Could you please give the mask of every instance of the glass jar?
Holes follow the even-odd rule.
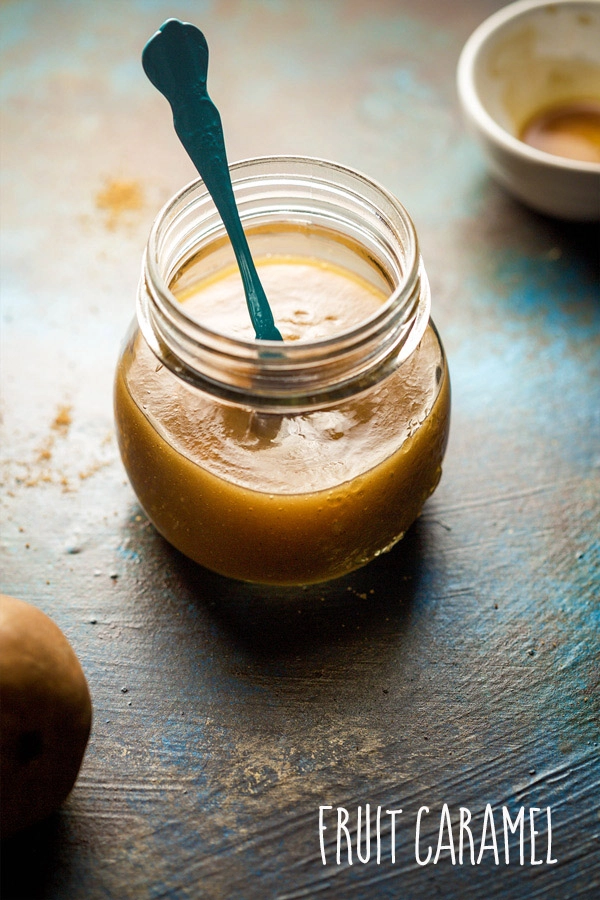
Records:
[[[364,565],[399,542],[439,482],[449,427],[450,391],[446,357],[430,316],[430,292],[413,225],[403,206],[384,189],[357,172],[330,162],[298,157],[271,157],[244,161],[230,167],[234,191],[246,235],[284,342],[258,341],[228,320],[229,308],[218,287],[236,278],[233,253],[216,209],[201,180],[194,181],[167,203],[154,222],[146,250],[138,294],[137,315],[121,351],[115,382],[116,427],[123,463],[144,511],[162,535],[189,558],[222,575],[246,581],[277,584],[306,584],[335,578]],[[344,290],[329,289],[332,279],[359,296],[351,315]],[[275,270],[283,277],[283,290],[268,286]],[[232,290],[246,316],[241,283]]]

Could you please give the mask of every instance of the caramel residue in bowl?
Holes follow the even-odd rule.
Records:
[[[519,136],[521,140],[535,148],[551,154],[581,161],[596,163],[600,162],[600,101],[593,99],[582,99],[567,103],[555,104],[539,111],[524,123]]]

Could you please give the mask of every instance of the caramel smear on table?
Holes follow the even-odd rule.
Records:
[[[592,100],[577,101],[548,107],[538,112],[526,122],[520,133],[520,139],[535,148],[551,154],[587,162],[600,162],[600,101]]]
[[[36,459],[38,463],[44,463],[51,460],[57,434],[62,437],[66,436],[70,427],[72,422],[71,413],[71,407],[67,405],[63,405],[58,407],[56,414],[50,425],[51,431],[38,451]],[[43,471],[35,476],[32,474],[26,482],[30,487],[40,481],[47,481],[51,480],[47,472]]]
[[[124,214],[141,209],[144,204],[143,192],[138,182],[134,181],[111,180],[106,184],[105,188],[96,195],[96,208],[107,211],[108,215],[106,226],[109,230],[113,230],[120,222]]]
[[[82,445],[79,438],[74,452],[71,441],[72,407],[67,404],[59,404],[49,424],[47,433],[37,445],[29,458],[22,456],[18,459],[8,458],[0,460],[0,482],[6,487],[11,483],[31,488],[43,485],[58,485],[62,487],[63,492],[72,492],[79,485],[113,462],[115,458],[112,432],[98,443],[89,441]],[[7,494],[15,496],[9,488]]]
[[[60,432],[62,434],[66,434],[72,422],[71,413],[71,407],[67,405],[64,405],[59,407],[56,415],[52,423],[51,428],[56,431]]]

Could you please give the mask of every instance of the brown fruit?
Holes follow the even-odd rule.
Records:
[[[45,613],[28,603],[0,594],[0,826],[2,838],[43,819],[60,806],[74,785],[83,757],[91,727],[92,709],[88,686],[78,659],[62,631]]]

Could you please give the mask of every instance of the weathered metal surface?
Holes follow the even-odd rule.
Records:
[[[500,4],[490,0],[329,2],[86,2],[11,0],[2,4],[2,370],[3,412],[2,589],[42,607],[66,633],[83,663],[93,698],[96,719],[79,781],[63,809],[49,822],[8,842],[3,869],[3,897],[83,900],[157,898],[511,898],[592,898],[600,890],[598,700],[600,389],[598,238],[597,229],[549,221],[520,207],[491,182],[457,115],[453,74],[460,48],[473,27]],[[230,158],[286,152],[328,157],[362,169],[398,194],[415,218],[433,290],[434,317],[445,341],[453,378],[453,429],[442,483],[417,525],[393,552],[351,577],[317,589],[280,591],[243,587],[199,570],[172,551],[145,521],[124,478],[112,431],[111,382],[118,346],[131,315],[142,250],[157,207],[194,174],[171,128],[168,107],[144,77],[138,57],[146,38],[171,14],[190,20],[205,30],[211,47],[211,94],[222,111]],[[448,803],[457,835],[459,807],[469,808],[478,845],[486,804],[491,803],[499,830],[499,866],[488,848],[479,865],[453,863],[446,848],[435,865],[418,866],[414,848],[416,813],[424,806],[422,853],[435,846],[442,805]],[[381,862],[336,861],[335,808],[347,808],[351,826],[366,803],[383,806]],[[505,865],[501,807],[539,807],[537,849],[542,865],[519,864],[517,835]],[[389,809],[398,809],[396,859],[391,863]],[[546,807],[551,807],[553,864],[546,863]],[[326,805],[325,861],[321,861],[318,824],[321,805]]]

